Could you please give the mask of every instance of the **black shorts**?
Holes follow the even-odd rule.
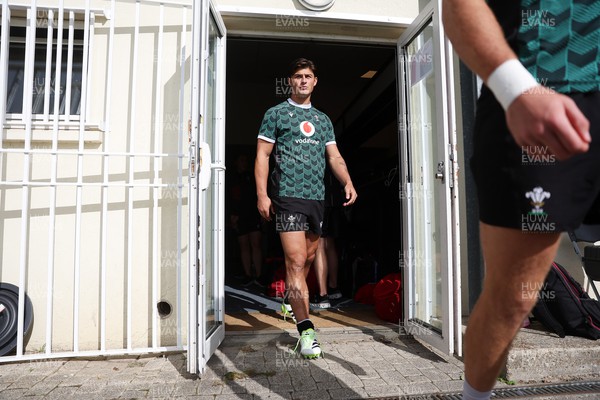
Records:
[[[261,230],[261,217],[257,210],[253,210],[250,212],[244,212],[240,213],[239,218],[237,224],[237,236],[243,236],[253,232]]]
[[[587,153],[574,156],[564,161],[559,161],[544,146],[530,146],[522,148],[516,144],[507,127],[504,110],[485,86],[478,101],[475,125],[474,152],[471,165],[477,186],[480,220],[486,224],[517,229],[528,232],[551,233],[575,229],[583,222],[591,224],[600,223],[600,111],[600,92],[569,94],[589,120],[592,142]]]
[[[322,230],[324,202],[319,200],[311,200],[287,197],[279,197],[273,196],[272,203],[275,210],[275,214],[274,218],[276,232],[309,231],[321,236]]]

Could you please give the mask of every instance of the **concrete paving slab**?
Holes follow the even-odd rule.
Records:
[[[579,380],[600,379],[600,340],[592,340],[571,336],[561,338],[544,330],[539,323],[533,322],[529,329],[521,329],[514,341],[508,357],[506,368],[506,379],[517,381],[521,383],[548,382],[555,382]]]
[[[456,358],[441,355],[410,337],[402,336],[388,328],[372,328],[367,330],[330,328],[318,330],[318,337],[325,351],[325,358],[310,360],[301,359],[291,351],[297,340],[296,331],[262,334],[227,334],[223,343],[208,364],[205,373],[199,378],[186,372],[185,354],[173,354],[163,357],[134,357],[113,359],[52,361],[31,363],[27,362],[0,365],[0,399],[20,398],[65,399],[115,399],[138,398],[167,399],[311,399],[353,399],[398,396],[421,396],[435,393],[459,391],[462,387],[462,362]],[[524,345],[517,350],[530,350]],[[508,386],[499,382],[497,387]]]

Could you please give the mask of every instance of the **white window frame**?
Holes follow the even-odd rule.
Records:
[[[52,128],[56,119],[61,129],[77,129],[82,121],[80,114],[70,114],[74,47],[80,46],[83,58],[87,53],[88,63],[82,60],[81,85],[89,84],[92,73],[90,60],[93,48],[95,20],[97,16],[104,16],[105,12],[101,10],[89,10],[89,24],[85,20],[85,12],[84,8],[35,7],[35,27],[45,29],[47,33],[46,37],[30,38],[33,28],[29,18],[34,6],[2,4],[3,37],[10,37],[7,44],[2,43],[2,49],[9,57],[3,57],[0,67],[0,125],[9,130],[24,129],[28,119],[35,129],[47,130]],[[35,48],[41,45],[46,48],[44,102],[42,113],[25,112],[27,96],[23,95],[23,108],[21,113],[9,113],[7,109],[8,105],[8,75],[11,44],[24,41],[25,45],[24,76],[36,76],[28,69],[35,68]],[[56,96],[50,86],[52,81],[62,80],[62,54],[66,47],[67,53],[67,70],[65,83],[59,82],[66,90],[63,101],[65,105],[63,113],[56,107],[50,108],[50,95],[54,96],[60,108],[60,96]],[[98,126],[88,123],[91,97],[88,90],[85,99],[79,99],[80,105],[85,101],[86,107],[83,122],[86,126],[93,129]],[[26,38],[10,36],[10,27],[26,27]],[[33,82],[23,82],[23,93],[33,91]],[[75,30],[82,32],[87,41],[75,38]],[[55,30],[58,30],[56,41],[52,36]],[[17,138],[7,133],[6,139]],[[67,38],[61,33],[68,30]],[[50,73],[55,65],[54,76]],[[87,63],[87,69],[82,70]]]

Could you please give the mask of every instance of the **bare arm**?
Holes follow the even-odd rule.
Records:
[[[511,49],[505,39],[501,28],[492,12],[484,0],[443,0],[443,21],[446,34],[451,41],[455,50],[468,67],[485,81],[495,68],[507,60],[517,58],[516,54]]]
[[[327,159],[332,172],[336,179],[341,183],[344,188],[346,201],[343,205],[345,206],[353,204],[356,200],[357,194],[352,183],[349,173],[344,160],[335,144],[326,146]]]
[[[269,160],[274,144],[260,139],[257,140],[257,149],[255,165],[255,179],[257,191],[257,207],[260,214],[263,218],[269,221],[271,220],[271,202],[267,192],[267,185],[269,169]]]
[[[570,98],[547,89],[542,89],[524,93],[515,99],[508,108],[506,114],[508,126],[517,144],[521,146],[546,146],[560,159],[565,159],[588,150],[591,139],[589,132],[589,122]],[[443,0],[443,18],[444,28],[456,51],[463,61],[486,82],[493,71],[506,60],[517,58],[511,49],[505,39],[501,28],[492,12],[484,0]]]

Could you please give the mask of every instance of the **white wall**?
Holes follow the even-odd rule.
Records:
[[[191,6],[187,13],[183,117],[180,121],[179,104],[181,69],[179,64],[182,34],[183,15],[181,6],[165,6],[164,11],[163,55],[157,60],[159,5],[142,5],[137,70],[132,71],[135,2],[118,2],[114,17],[115,27],[111,93],[107,93],[109,20],[100,17],[96,20],[93,50],[90,56],[91,74],[90,116],[84,137],[86,141],[83,168],[81,216],[79,324],[80,350],[100,349],[101,265],[106,265],[106,349],[121,349],[126,343],[127,266],[130,259],[132,267],[132,347],[152,347],[151,337],[154,303],[152,299],[152,268],[156,262],[158,274],[158,300],[168,301],[173,307],[172,316],[159,320],[159,346],[175,345],[178,329],[175,319],[177,302],[178,254],[181,254],[180,276],[182,287],[182,326],[186,327],[187,209],[187,157],[182,159],[184,189],[178,192],[178,145],[187,156],[187,122],[189,118],[191,34]],[[76,186],[58,186],[54,246],[53,351],[71,351],[73,338],[76,224]],[[48,298],[49,234],[51,190],[48,186],[30,189],[27,244],[26,289],[33,304],[35,320],[26,352],[42,352],[46,345],[46,306]],[[0,281],[18,284],[20,272],[22,188],[0,186]],[[78,130],[70,131],[60,124],[57,181],[75,182],[77,178],[77,156],[63,153],[77,149]],[[19,181],[23,179],[23,164],[25,157],[21,154],[5,154],[0,169],[2,181]],[[52,155],[31,155],[31,181],[50,182]],[[17,121],[7,121],[12,128],[3,130],[5,148],[23,149],[25,133]],[[103,167],[103,156],[88,153],[100,151],[146,153],[169,153],[175,156],[159,158],[111,156]],[[52,130],[38,125],[34,132],[33,149],[42,150],[51,148]],[[134,184],[160,183],[168,186],[156,189],[141,187],[129,190],[124,185],[128,180],[132,160]],[[122,185],[106,189],[106,212],[103,212],[103,192],[100,187],[87,185],[103,181],[104,172],[108,173],[108,182]],[[179,197],[182,202],[181,243],[177,243],[177,207]],[[102,228],[106,228],[106,253],[102,259]],[[132,237],[128,236],[128,215],[132,212]],[[93,4],[97,8],[108,8],[111,3],[104,1]],[[132,75],[137,73],[137,90],[132,92]],[[154,162],[157,162],[158,180],[154,180]],[[133,148],[128,148],[132,134],[135,140]],[[132,210],[128,206],[129,193],[133,200]],[[183,128],[183,137],[179,137],[180,122]],[[155,223],[157,236],[152,236]],[[185,328],[181,333],[185,342]],[[156,76],[160,64],[161,74]]]
[[[358,0],[337,0],[330,9],[321,12],[309,11],[296,0],[258,0],[250,2],[242,0],[216,0],[217,8],[222,14],[230,34],[250,36],[269,37],[277,36],[281,38],[286,37],[341,41],[384,43],[395,43],[405,27],[409,25],[418,13],[417,0],[403,0],[399,1],[383,0],[364,1]]]
[[[359,0],[337,0],[330,9],[318,13],[323,15],[340,14],[357,14],[362,15],[366,20],[370,17],[413,18],[418,14],[418,2],[415,0],[373,0],[369,1]],[[295,0],[255,0],[251,1],[243,0],[216,0],[217,6],[233,6],[259,8],[267,9],[295,11],[306,11],[305,7]]]

